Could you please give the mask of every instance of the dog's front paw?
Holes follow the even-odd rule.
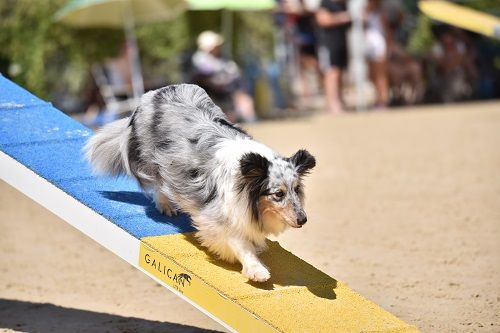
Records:
[[[270,273],[267,268],[260,264],[253,264],[255,265],[245,266],[243,268],[242,274],[249,279],[253,281],[259,282],[263,282],[267,281],[270,277]]]

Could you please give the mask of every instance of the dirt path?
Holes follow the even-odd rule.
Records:
[[[304,229],[291,231],[279,238],[282,245],[377,303],[425,332],[500,332],[500,102],[444,107],[437,109],[423,108],[410,111],[352,115],[336,118],[320,116],[294,121],[262,123],[248,128],[254,137],[288,156],[302,146],[317,156],[318,166],[306,181],[309,222]],[[36,332],[107,331],[202,332],[206,329],[223,330],[220,326],[75,230],[0,181],[0,300],[0,328]]]

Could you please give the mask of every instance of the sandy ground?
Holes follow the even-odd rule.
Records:
[[[282,245],[406,321],[426,332],[500,332],[500,102],[350,115],[334,118],[322,115],[300,120],[264,123],[247,128],[255,138],[288,155],[304,146],[317,156],[318,166],[306,181],[309,221],[305,228],[290,231],[279,238]],[[30,332],[190,332],[224,331],[222,327],[68,225],[4,183],[0,183],[0,329]]]

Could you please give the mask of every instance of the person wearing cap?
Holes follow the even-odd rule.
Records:
[[[198,48],[192,57],[192,64],[196,73],[194,82],[204,88],[210,96],[216,99],[223,99],[229,96],[234,106],[235,112],[229,112],[228,116],[231,120],[235,121],[239,120],[247,122],[255,121],[256,119],[253,100],[242,88],[241,74],[237,64],[234,61],[223,58],[222,53],[222,47],[224,43],[224,38],[220,35],[212,31],[204,31],[197,37],[197,44]]]

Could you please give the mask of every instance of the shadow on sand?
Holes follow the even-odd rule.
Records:
[[[0,299],[0,330],[5,329],[34,333],[60,333],[73,332],[77,333],[90,332],[107,332],[111,333],[134,332],[147,332],[184,333],[188,332],[195,333],[214,333],[218,331],[208,330],[192,326],[166,322],[155,321],[137,318],[126,317],[110,314],[77,309],[67,308],[48,303],[36,303],[14,300]]]

